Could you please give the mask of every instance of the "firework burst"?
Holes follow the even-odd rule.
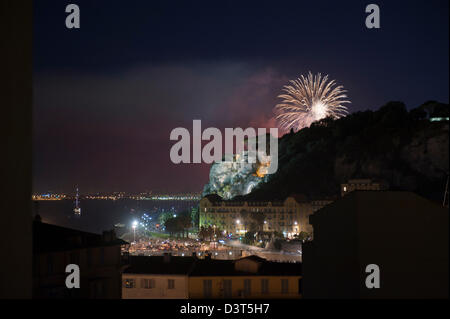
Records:
[[[276,118],[279,124],[280,129],[285,130],[295,129],[299,130],[305,127],[309,127],[312,123],[326,117],[339,118],[347,114],[347,109],[343,104],[351,102],[346,100],[347,97],[342,86],[335,86],[335,80],[328,81],[328,74],[324,78],[320,73],[314,76],[310,71],[307,77],[301,76],[299,79],[290,81],[291,85],[286,85],[283,89],[284,93],[277,97],[284,99],[281,103],[275,106],[274,110],[276,114]]]

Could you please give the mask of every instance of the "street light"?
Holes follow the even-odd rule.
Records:
[[[134,221],[132,225],[132,226],[134,233],[134,242],[136,242],[136,238],[135,236],[136,232],[136,228],[138,223],[137,221]]]

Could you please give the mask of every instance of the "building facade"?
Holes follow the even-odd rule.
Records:
[[[199,260],[189,276],[189,299],[213,299],[230,298],[261,299],[269,298],[272,299],[292,299],[301,298],[301,263],[286,263],[270,262],[262,258],[255,256],[248,256],[235,261],[223,260]]]
[[[172,256],[168,253],[163,256],[130,256],[129,261],[129,265],[124,271],[122,275],[122,299],[188,299],[188,274],[194,264],[195,259],[192,257],[184,257]]]
[[[288,197],[283,201],[244,201],[224,200],[216,194],[208,195],[202,198],[199,205],[199,226],[210,226],[217,227],[226,234],[237,235],[243,235],[249,230],[252,224],[259,230],[266,231],[276,231],[284,234],[284,236],[290,238],[301,232],[312,233],[312,227],[308,221],[309,216],[315,211],[332,202],[331,200],[324,200],[308,201],[305,196],[300,195],[296,195]]]
[[[139,274],[125,273],[122,277],[122,299],[188,299],[188,279],[187,275],[169,274]]]
[[[123,263],[121,255],[121,247],[129,244],[115,237],[114,232],[104,232],[103,235],[84,232],[49,224],[36,220],[33,224],[33,298],[88,298],[121,299],[121,275]],[[67,277],[66,268],[67,264],[75,264],[79,266],[80,272],[80,288],[68,289],[65,282]]]
[[[303,287],[303,297],[312,299],[323,298],[378,298],[382,299],[437,298],[448,298],[449,294],[449,253],[449,216],[447,208],[410,192],[396,191],[354,191],[313,214],[309,219],[314,228],[314,239],[303,245],[302,263]],[[368,265],[377,265],[380,286],[376,288],[368,287],[367,280],[371,272],[367,270]],[[417,233],[426,235],[417,237]]]
[[[302,263],[280,262],[272,262],[257,256],[249,256],[234,260],[222,260],[212,259],[210,254],[204,258],[171,256],[167,254],[163,256],[130,256],[129,267],[122,272],[122,299],[193,299],[248,298],[280,298],[284,299],[301,298]]]
[[[348,183],[341,184],[341,195],[342,197],[351,192],[357,190],[363,190],[374,191],[387,190],[388,188],[387,184],[385,182],[370,180],[372,179],[352,179],[347,182]]]

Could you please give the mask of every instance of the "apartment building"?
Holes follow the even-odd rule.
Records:
[[[270,262],[262,258],[255,256],[248,256],[234,261],[228,260],[212,260],[207,258],[197,261],[195,266],[189,276],[189,299],[211,299],[229,298],[262,299],[266,298],[275,299],[279,298],[284,299],[292,299],[301,298],[302,293],[301,288],[302,263],[290,263]]]
[[[375,181],[371,179],[352,179],[347,182],[348,183],[341,184],[341,195],[342,197],[351,192],[357,190],[362,190],[375,191],[385,190],[389,189],[387,183],[380,181]]]
[[[172,298],[176,299],[231,298],[301,298],[301,279],[302,263],[271,262],[257,256],[244,257],[237,260],[222,260],[212,259],[210,254],[203,259],[195,257],[180,257],[167,254],[163,256],[130,256],[129,267],[122,273],[122,299],[165,299]]]
[[[303,195],[293,195],[288,197],[282,201],[250,201],[224,200],[216,194],[204,196],[200,201],[199,226],[210,226],[217,227],[226,234],[239,235],[245,234],[249,230],[252,225],[258,229],[264,231],[275,231],[283,233],[285,237],[290,238],[302,232],[312,233],[312,227],[309,223],[308,217],[315,211],[332,202],[332,200],[320,200],[310,201]]]
[[[313,214],[309,219],[314,227],[314,240],[303,244],[303,297],[312,299],[323,298],[361,298],[400,299],[449,298],[449,233],[449,213],[447,208],[411,192],[397,191],[354,191]],[[379,270],[380,286],[376,289],[367,286],[366,280],[369,275],[366,266],[376,264]],[[417,239],[415,234],[426,234]]]
[[[129,266],[123,271],[122,278],[122,299],[188,299],[188,274],[194,264],[194,257],[184,257],[172,256],[168,253],[163,256],[129,256]]]
[[[128,243],[116,237],[114,231],[107,231],[102,234],[89,233],[45,223],[37,216],[33,223],[33,298],[102,298],[121,299],[121,275],[123,264],[121,253],[121,247],[129,245]],[[67,289],[65,281],[67,276],[66,269],[67,264],[77,264],[80,269],[80,289]]]

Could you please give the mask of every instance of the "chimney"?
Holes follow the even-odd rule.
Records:
[[[164,253],[163,258],[163,262],[165,263],[169,263],[171,258],[171,254],[169,253]]]

